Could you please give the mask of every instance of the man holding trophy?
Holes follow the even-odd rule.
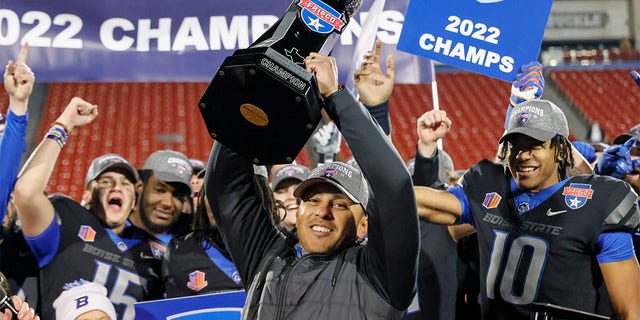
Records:
[[[305,59],[312,51],[327,55],[331,50],[359,5],[361,0],[295,0],[279,20],[248,48],[238,50],[231,56],[227,57],[215,75],[199,102],[199,107],[211,136],[248,158],[255,164],[292,163],[313,132],[321,118],[320,110],[322,103],[313,74],[305,70]]]
[[[253,164],[265,157],[244,154],[220,139],[214,145],[206,170],[205,190],[220,231],[247,290],[243,319],[400,319],[413,299],[419,243],[418,223],[411,179],[401,158],[369,113],[349,92],[338,85],[336,63],[332,57],[312,51],[303,58],[310,85],[318,99],[310,102],[323,108],[338,127],[351,149],[359,168],[340,162],[328,163],[314,169],[293,193],[302,200],[296,222],[298,239],[287,238],[273,226],[269,218],[276,207],[265,179],[254,174]],[[385,81],[393,83],[394,76],[393,60],[391,58]],[[263,83],[268,92],[274,86],[282,85],[282,80],[274,77],[271,83]],[[267,150],[283,141],[279,140],[264,141]],[[364,73],[363,80],[379,76],[379,67],[377,72]],[[278,121],[273,114],[268,114],[269,123]],[[294,102],[279,108],[301,107]],[[215,78],[207,92],[215,92]],[[379,55],[373,60],[378,68]],[[302,13],[297,18],[302,20],[306,14]],[[308,2],[302,0],[291,6]],[[373,64],[363,64],[364,69]]]

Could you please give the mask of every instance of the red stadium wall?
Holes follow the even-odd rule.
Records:
[[[597,122],[605,133],[605,140],[610,141],[618,135],[627,131],[633,126],[640,123],[638,109],[640,105],[640,88],[635,84],[630,75],[631,69],[614,69],[612,70],[555,70],[550,72],[550,78],[566,96],[569,101],[578,108],[584,117],[591,123]]]
[[[111,152],[119,154],[130,160],[137,167],[142,167],[147,156],[155,150],[170,149],[182,152],[189,157],[207,160],[213,140],[209,137],[197,107],[197,101],[206,87],[206,83],[53,83],[50,88],[39,136],[43,135],[72,97],[79,96],[88,101],[98,104],[100,113],[97,119],[89,125],[75,129],[63,151],[53,177],[50,181],[48,191],[64,193],[77,200],[81,198],[86,171],[92,159],[100,155]],[[495,153],[494,145],[502,131],[501,126],[504,116],[509,84],[470,73],[438,74],[441,109],[447,110],[454,123],[452,132],[444,140],[444,147],[452,156],[457,168],[465,168],[482,158],[492,158]],[[395,88],[390,104],[394,143],[405,161],[413,156],[417,139],[415,133],[415,121],[422,113],[432,108],[431,85],[399,85]],[[304,149],[296,161],[306,165],[311,164]],[[345,150],[345,158],[350,155]]]
[[[158,149],[172,149],[185,153],[188,157],[207,160],[212,143],[197,107],[197,101],[206,87],[207,83],[53,83],[50,89],[39,134],[40,138],[74,95],[99,105],[100,114],[94,123],[74,130],[61,156],[49,185],[49,192],[61,192],[80,200],[86,171],[92,159],[104,153],[115,152],[127,158],[137,167],[141,167],[149,154]],[[470,72],[438,73],[438,82],[440,109],[446,110],[453,123],[452,130],[443,141],[444,148],[453,158],[456,169],[464,169],[484,158],[492,159],[496,153],[496,143],[502,133],[510,84]],[[636,109],[640,100],[640,91],[629,77],[628,70],[566,71],[554,70],[548,80],[556,83],[574,105],[591,121],[598,120],[610,139],[639,122]],[[423,113],[433,108],[430,84],[414,85],[396,85],[390,101],[390,113],[393,127],[392,140],[405,162],[414,155],[417,142],[415,120]],[[297,158],[298,163],[310,165],[309,158],[304,149]],[[347,158],[351,155],[343,142],[343,158]],[[6,106],[9,98],[2,96],[0,102]]]
[[[158,149],[171,149],[182,152],[189,157],[206,160],[213,140],[209,137],[197,107],[197,101],[206,87],[206,83],[55,83],[51,85],[40,130],[42,137],[50,125],[62,111],[72,97],[78,96],[99,106],[99,115],[94,122],[86,126],[77,128],[70,134],[69,140],[62,152],[53,177],[49,183],[49,192],[61,192],[77,200],[81,198],[85,175],[92,159],[100,155],[111,152],[119,154],[131,161],[138,168],[142,167],[147,156]]]

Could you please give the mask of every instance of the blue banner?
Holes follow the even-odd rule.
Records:
[[[398,49],[451,65],[506,81],[512,82],[521,65],[537,60],[545,29],[551,9],[552,0],[412,0],[407,11],[406,19],[398,45]]]
[[[207,320],[211,319],[230,320],[239,320],[241,317],[241,312],[245,301],[246,295],[244,291],[228,292],[193,296],[136,303],[135,307],[136,315],[135,319],[154,320],[166,319],[181,320]]]
[[[283,15],[291,2],[284,0],[242,2],[238,1],[162,0],[147,1],[101,0],[82,1],[78,0],[3,0],[0,4],[0,61],[15,59],[23,42],[28,41],[31,47],[27,63],[35,71],[38,82],[91,81],[114,82],[209,82],[224,59],[238,49],[246,48]],[[398,70],[428,70],[428,60],[395,51],[409,0],[388,0],[379,20],[377,35],[384,44],[383,54],[396,53]],[[333,53],[338,62],[342,83],[349,76],[354,49],[371,1],[365,1],[345,29]],[[397,72],[397,83],[425,82],[419,74]]]

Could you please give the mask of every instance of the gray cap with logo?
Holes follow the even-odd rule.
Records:
[[[272,178],[271,185],[272,190],[276,190],[280,183],[286,180],[296,180],[298,183],[306,179],[310,171],[307,167],[299,165],[294,164],[290,164],[279,169],[274,173]]]
[[[569,133],[568,123],[564,113],[560,108],[551,102],[546,100],[531,100],[519,104],[512,110],[507,131],[500,139],[500,143],[507,141],[511,135],[518,133],[523,134],[542,142],[550,140],[557,135],[568,137]]]
[[[89,168],[85,180],[85,187],[88,187],[89,183],[98,178],[102,174],[109,171],[120,171],[127,176],[134,183],[139,180],[139,176],[137,170],[124,158],[116,154],[106,154],[94,159]]]
[[[319,166],[311,171],[306,180],[299,184],[293,194],[299,199],[309,187],[319,183],[329,183],[335,186],[354,202],[362,205],[366,214],[366,210],[369,198],[369,194],[368,185],[361,171],[352,166],[342,162],[333,162]]]
[[[190,181],[192,174],[192,168],[188,158],[183,154],[179,152],[171,150],[161,150],[153,153],[148,157],[142,169],[145,170],[153,170],[154,175],[160,180],[167,182],[174,182],[181,183],[187,186],[188,189],[191,190]]]

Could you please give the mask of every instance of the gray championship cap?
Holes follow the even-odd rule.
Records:
[[[290,164],[279,169],[274,173],[272,178],[271,185],[272,190],[276,190],[280,183],[286,180],[296,180],[298,183],[306,179],[310,171],[307,167],[299,165],[294,164]]]
[[[500,144],[514,134],[518,133],[523,134],[542,142],[550,140],[557,135],[568,137],[569,133],[568,122],[562,110],[557,106],[551,102],[546,100],[531,100],[519,104],[512,110],[507,131],[500,139]]]
[[[633,127],[626,133],[618,136],[613,140],[613,144],[616,145],[623,144],[629,139],[632,137],[637,137],[639,141],[640,139],[640,124],[638,124]]]
[[[98,178],[102,174],[109,171],[114,171],[121,172],[124,174],[134,183],[139,180],[139,176],[137,170],[124,158],[116,154],[105,154],[93,160],[87,172],[85,180],[85,188],[88,187],[89,183]]]
[[[329,183],[335,186],[354,202],[362,205],[366,214],[366,210],[369,198],[369,192],[367,183],[361,171],[352,166],[342,162],[332,162],[320,166],[311,170],[306,180],[299,184],[293,194],[299,199],[309,187],[319,183]]]
[[[205,169],[206,165],[204,161],[197,159],[189,159],[189,162],[192,168],[192,170],[193,174],[197,174],[201,171]]]
[[[142,169],[145,170],[152,170],[155,176],[160,180],[167,182],[172,182],[181,183],[187,186],[187,187],[191,192],[190,181],[192,174],[192,168],[188,158],[183,154],[179,152],[170,150],[161,150],[153,153],[148,157]]]

